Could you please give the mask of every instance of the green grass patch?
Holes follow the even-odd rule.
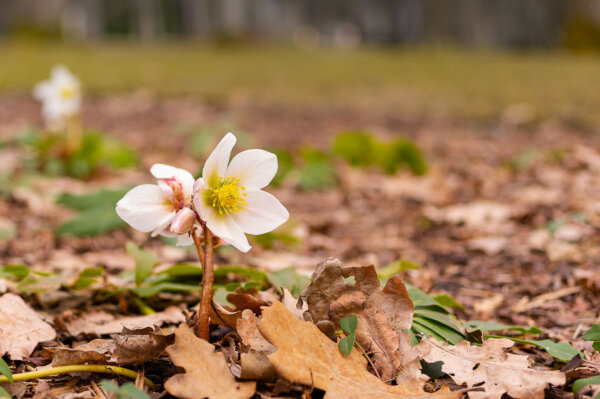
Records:
[[[427,116],[431,114],[473,119],[496,117],[508,105],[525,102],[531,103],[542,117],[554,117],[586,124],[599,123],[600,97],[596,95],[600,82],[600,57],[596,55],[576,55],[554,52],[516,53],[437,48],[366,48],[356,51],[345,51],[329,49],[303,50],[290,47],[262,46],[221,47],[195,43],[167,43],[144,46],[122,43],[86,45],[25,42],[2,42],[0,46],[3,61],[0,65],[0,90],[30,91],[34,83],[47,77],[49,68],[56,63],[66,63],[81,79],[87,92],[126,91],[146,88],[164,95],[196,94],[210,101],[223,103],[232,98],[246,98],[253,103],[371,108],[378,111],[385,110],[405,115]]]

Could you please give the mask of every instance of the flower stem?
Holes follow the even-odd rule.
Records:
[[[214,275],[213,254],[213,239],[212,234],[208,228],[204,226],[204,247],[205,251],[204,258],[203,267],[202,287],[198,322],[195,327],[197,336],[202,339],[209,340],[209,320],[210,310],[213,294]],[[197,237],[194,242],[198,242]],[[199,248],[198,243],[196,248]]]
[[[194,227],[191,233],[193,239],[195,244],[200,262],[203,268],[204,268],[204,250],[203,250],[197,234],[196,233],[196,227]]]
[[[75,115],[68,117],[66,125],[66,151],[67,155],[71,155],[77,151],[81,146],[83,138],[83,128],[81,119],[81,115]]]
[[[116,374],[130,378],[136,379],[137,375],[135,371],[121,367],[106,365],[68,365],[17,374],[13,374],[13,381],[21,381],[47,377],[54,375],[64,374],[76,372],[91,372]],[[8,377],[0,375],[0,384],[10,382]],[[144,379],[145,384],[151,388],[154,384],[149,379],[145,378]]]

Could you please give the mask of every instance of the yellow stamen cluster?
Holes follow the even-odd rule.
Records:
[[[62,99],[67,100],[73,98],[75,95],[75,89],[73,86],[69,85],[67,86],[63,86],[60,90],[60,95]]]
[[[224,178],[220,176],[215,186],[210,188],[209,192],[210,204],[213,207],[217,209],[220,215],[239,212],[246,203],[243,197],[246,196],[245,187],[240,185],[240,180],[237,178],[228,176]]]

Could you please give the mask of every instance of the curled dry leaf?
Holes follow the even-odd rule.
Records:
[[[428,352],[423,358],[427,363],[443,362],[442,371],[450,375],[457,384],[466,384],[468,388],[476,386],[485,389],[485,392],[477,391],[468,392],[471,399],[500,399],[505,393],[514,399],[527,398],[535,399],[544,397],[544,390],[548,384],[561,385],[565,384],[565,375],[559,371],[552,371],[538,370],[530,368],[527,356],[507,354],[504,350],[513,346],[514,342],[507,339],[489,339],[483,342],[481,347],[469,345],[465,340],[454,346],[445,346],[431,338],[421,342],[420,346],[424,346]]]
[[[159,356],[168,345],[172,344],[174,338],[173,334],[164,335],[158,328],[148,328],[132,330],[124,328],[122,334],[113,336],[113,339],[99,339],[93,340],[86,344],[81,345],[76,348],[57,348],[52,361],[53,366],[59,366],[73,364],[105,364],[105,363],[122,365],[139,364],[153,360]]]
[[[387,385],[366,370],[367,361],[357,351],[353,351],[347,356],[342,354],[335,343],[321,333],[317,326],[310,322],[300,321],[279,302],[274,302],[272,306],[263,310],[263,316],[259,324],[259,329],[266,339],[277,347],[277,352],[267,356],[280,376],[292,382],[316,387],[326,391],[325,399],[351,399],[368,398],[372,399],[397,398],[459,398],[462,392],[449,392],[446,387],[433,394],[425,393],[418,382],[408,381],[395,386]]]
[[[268,303],[259,298],[255,297],[251,292],[237,292],[227,295],[227,300],[236,307],[236,310],[242,310],[248,309],[252,310],[256,314],[261,314],[261,306],[268,306]]]
[[[56,332],[50,325],[46,323],[18,296],[13,294],[8,293],[0,296],[0,356],[7,354],[13,360],[21,360],[31,354],[39,342],[51,340],[56,337]]]
[[[245,379],[262,380],[273,380],[276,376],[275,370],[269,361],[266,355],[276,351],[276,347],[266,340],[260,332],[258,328],[257,317],[249,308],[242,312],[242,316],[237,322],[237,331],[245,345],[249,347],[249,352],[241,354],[240,358],[241,368],[241,378]]]
[[[178,307],[170,306],[163,311],[143,316],[135,316],[118,318],[111,314],[106,312],[93,312],[87,313],[80,317],[66,323],[66,328],[70,334],[75,336],[80,334],[95,335],[116,334],[121,332],[125,328],[137,329],[166,324],[176,324],[186,321],[182,311]]]
[[[247,399],[253,396],[256,390],[256,382],[237,382],[231,373],[223,354],[215,352],[215,347],[209,343],[196,337],[187,324],[181,324],[175,332],[175,343],[167,348],[167,352],[173,363],[177,366],[185,369],[185,373],[175,375],[167,380],[165,387],[166,391],[179,398],[200,399]]]
[[[244,344],[252,348],[253,350],[263,352],[272,353],[276,350],[275,346],[265,339],[258,329],[257,318],[251,310],[247,309],[242,312],[242,317],[237,322],[237,331],[241,338]]]
[[[410,329],[414,310],[413,304],[399,275],[392,276],[382,290],[374,266],[342,268],[340,260],[328,259],[318,265],[312,277],[313,283],[301,294],[301,298],[308,304],[308,313],[315,324],[329,319],[339,327],[339,320],[350,315],[358,315],[358,324],[356,340],[363,349],[373,354],[373,362],[384,381],[390,381],[396,378],[399,382],[405,379],[422,379],[417,352],[411,348],[409,334],[401,329]],[[354,277],[355,283],[346,283],[345,278]]]
[[[238,319],[242,316],[242,311],[238,310],[236,311],[230,310],[224,306],[218,303],[213,300],[210,311],[210,319],[211,323],[227,327],[235,330]]]

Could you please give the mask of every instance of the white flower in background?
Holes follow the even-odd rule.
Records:
[[[57,65],[52,68],[50,79],[36,84],[33,91],[34,98],[42,102],[42,114],[49,128],[56,129],[63,129],[68,118],[79,113],[81,108],[81,88],[79,80],[63,65]]]
[[[177,245],[188,245],[193,244],[193,240],[188,233],[195,222],[195,212],[191,209],[194,178],[188,171],[163,164],[154,164],[150,171],[153,176],[157,178],[157,184],[145,184],[137,186],[130,190],[116,205],[116,212],[123,220],[136,229],[145,232],[151,232],[152,236],[161,235],[170,237],[179,236]]]
[[[229,132],[220,142],[208,158],[204,166],[202,176],[194,185],[194,207],[211,232],[241,251],[246,252],[251,248],[244,233],[256,235],[269,232],[288,220],[289,214],[285,207],[273,196],[261,189],[268,185],[275,175],[278,167],[276,154],[258,149],[252,149],[240,152],[229,162],[232,149],[237,138]]]

